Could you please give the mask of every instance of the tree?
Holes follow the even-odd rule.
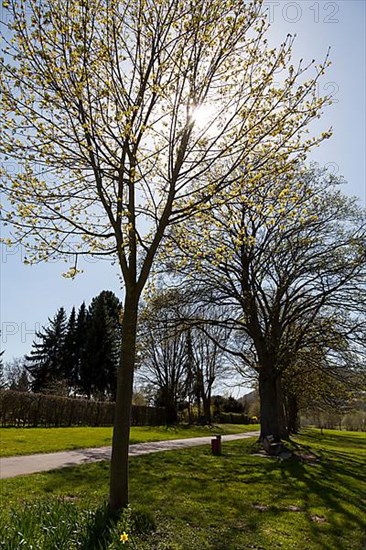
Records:
[[[155,404],[166,408],[167,424],[176,424],[178,417],[178,404],[185,399],[187,392],[187,375],[186,340],[185,327],[178,312],[179,306],[179,295],[167,291],[157,293],[152,296],[141,314],[140,323],[140,347],[141,351],[139,363],[138,377],[142,384],[155,386]]]
[[[359,364],[366,353],[364,333],[366,310],[366,257],[365,253],[366,233],[365,213],[352,199],[348,199],[336,189],[334,180],[323,171],[314,169],[308,171],[298,170],[295,185],[286,176],[262,181],[261,187],[220,205],[216,205],[186,226],[184,232],[176,228],[171,237],[183,252],[183,259],[176,258],[176,269],[190,274],[189,285],[206,290],[205,301],[218,303],[228,311],[221,324],[231,327],[237,335],[235,348],[231,347],[231,353],[240,358],[244,366],[258,372],[261,407],[261,437],[271,434],[278,438],[287,436],[282,383],[284,374],[297,364],[301,353],[317,346],[326,357],[326,364],[346,368],[351,354]]]
[[[17,391],[28,392],[30,389],[30,385],[25,364],[24,358],[13,358],[12,361],[7,362],[5,366],[5,376],[6,382],[5,387],[11,390]]]
[[[189,404],[196,402],[199,420],[211,424],[211,393],[215,383],[227,373],[228,367],[222,349],[228,337],[227,331],[223,327],[201,326],[195,322],[195,306],[191,303],[195,301],[193,293],[183,293],[176,289],[158,290],[151,294],[141,315],[141,324],[139,378],[143,383],[154,384],[158,388],[156,404],[166,408],[168,423],[176,423],[178,416],[178,404],[188,398]],[[201,413],[201,402],[203,406],[203,417]]]
[[[334,333],[334,327],[323,321],[323,323],[316,323],[313,328],[313,338],[308,338],[309,346],[301,349],[297,356],[296,363],[289,369],[283,373],[284,402],[289,434],[297,433],[300,426],[300,414],[328,414],[332,411],[340,417],[346,412],[350,410],[365,386],[365,378],[366,374],[363,363],[365,359],[360,354],[352,354],[344,334]]]
[[[33,342],[30,354],[26,356],[26,369],[32,375],[31,387],[34,392],[47,392],[55,382],[65,381],[64,362],[64,343],[66,335],[66,316],[64,308],[60,307],[53,319],[49,319],[50,324],[49,327],[42,327],[42,331],[35,332],[37,340]]]
[[[62,368],[64,376],[67,381],[69,392],[75,391],[78,377],[79,363],[78,359],[79,353],[77,337],[77,324],[75,308],[73,306],[67,323],[65,335],[62,352],[63,367]]]
[[[192,346],[192,357],[193,359],[191,369],[194,391],[198,399],[198,403],[202,398],[203,412],[204,423],[211,424],[211,396],[214,385],[218,380],[228,376],[229,372],[228,364],[223,351],[226,345],[228,337],[225,327],[211,326],[203,326],[190,329],[190,335]]]
[[[76,318],[75,339],[74,354],[75,352],[76,378],[76,383],[77,391],[83,393],[83,382],[81,378],[81,374],[83,369],[84,358],[86,353],[86,347],[88,328],[88,317],[85,302],[83,302],[80,307]]]
[[[180,223],[206,206],[209,200],[231,182],[256,182],[261,171],[284,172],[291,169],[295,153],[302,155],[320,139],[305,136],[307,123],[317,118],[328,98],[317,98],[317,83],[328,62],[316,66],[314,79],[303,79],[310,66],[291,66],[292,36],[278,48],[270,49],[265,38],[268,27],[261,12],[261,0],[244,4],[238,0],[201,0],[187,4],[176,0],[109,0],[104,2],[77,0],[71,5],[57,0],[9,0],[6,4],[8,18],[0,76],[1,112],[4,130],[0,146],[2,153],[20,166],[17,174],[6,171],[2,189],[5,199],[5,219],[12,223],[13,238],[28,246],[30,261],[46,260],[54,255],[75,254],[75,266],[66,274],[73,277],[78,271],[77,258],[86,254],[116,257],[124,283],[124,308],[120,367],[118,371],[117,400],[111,464],[110,507],[114,511],[128,504],[128,447],[139,300],[165,232],[169,224]]]
[[[3,353],[4,355],[4,350],[0,352],[0,389],[4,389],[5,387],[4,369],[4,365],[2,357]]]
[[[80,364],[79,376],[80,380],[80,388],[90,399],[91,395],[107,398],[115,399],[116,389],[117,370],[121,343],[121,315],[122,311],[121,304],[112,291],[103,291],[93,299],[87,313],[86,325],[85,344]]]

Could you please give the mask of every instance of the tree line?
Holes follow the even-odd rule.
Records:
[[[354,198],[345,197],[340,190],[341,181],[315,166],[305,169],[300,165],[290,185],[287,178],[263,181],[254,194],[245,192],[210,208],[181,229],[175,227],[169,236],[176,246],[173,253],[165,254],[166,268],[193,308],[189,323],[202,326],[208,336],[210,327],[223,327],[231,336],[219,347],[235,359],[236,369],[244,376],[256,376],[261,402],[261,436],[273,435],[277,439],[284,438],[298,429],[300,408],[304,409],[312,403],[337,402],[337,397],[346,407],[365,389],[366,324],[366,214]]]
[[[63,307],[59,308],[53,318],[49,319],[49,324],[36,333],[36,337],[29,354],[25,356],[24,360],[18,359],[8,365],[9,388],[17,390],[30,390],[34,392],[62,395],[76,395],[88,398],[115,400],[116,388],[116,371],[119,359],[121,342],[121,318],[122,312],[121,303],[112,291],[103,291],[93,299],[89,307],[82,303],[78,310],[73,307],[68,318]]]
[[[288,181],[262,183],[262,196],[240,195],[229,204],[223,203],[186,225],[183,234],[176,228],[166,235],[166,252],[161,254],[156,286],[148,288],[140,305],[136,370],[136,379],[144,401],[166,408],[166,420],[170,424],[177,422],[179,412],[186,411],[187,421],[198,420],[210,424],[212,419],[212,393],[220,384],[248,382],[259,389],[261,434],[284,438],[298,430],[300,412],[312,415],[332,410],[345,415],[359,400],[365,377],[365,214],[354,199],[345,197],[339,190],[340,181],[315,166],[297,173],[299,191],[288,188]],[[87,308],[84,302],[77,311],[73,308],[68,318],[62,306],[39,333],[25,362],[15,361],[12,366],[16,375],[9,388],[109,400],[116,399],[116,375],[121,353],[123,306],[112,291],[102,291]]]

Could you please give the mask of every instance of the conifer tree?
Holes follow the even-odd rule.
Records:
[[[87,330],[88,320],[87,309],[84,301],[80,307],[78,311],[76,322],[75,339],[75,349],[76,357],[75,361],[76,365],[75,380],[78,390],[82,392],[81,381],[81,372],[83,359],[85,354],[87,338]]]
[[[67,324],[62,356],[63,365],[62,370],[66,381],[67,381],[69,389],[75,388],[77,382],[78,366],[78,354],[79,354],[77,338],[77,324],[75,307],[73,307],[69,318]]]
[[[61,380],[65,378],[63,352],[64,354],[64,345],[66,334],[66,313],[62,306],[51,321],[49,327],[45,327],[40,331],[36,332],[36,336],[38,340],[33,342],[32,348],[30,355],[26,356],[28,372],[32,375],[33,379],[31,383],[32,390],[36,392],[45,392],[49,389],[53,382]]]
[[[103,291],[96,297],[92,301],[87,314],[87,333],[84,353],[81,361],[80,376],[80,385],[83,392],[89,398],[93,395],[97,395],[103,397],[115,398],[116,386],[116,370],[118,366],[120,351],[121,335],[119,318],[121,310],[121,304],[112,291]]]

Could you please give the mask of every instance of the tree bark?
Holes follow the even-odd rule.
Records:
[[[287,407],[288,425],[288,429],[289,435],[298,433],[300,427],[299,418],[299,413],[297,399],[295,395],[291,394],[287,398]]]
[[[285,405],[284,396],[282,388],[282,382],[281,377],[279,374],[276,378],[276,393],[278,412],[279,431],[279,435],[281,439],[288,439],[289,434],[288,429],[288,424],[285,412]]]
[[[128,487],[128,459],[133,382],[136,350],[136,338],[138,303],[138,298],[136,294],[126,289],[126,293],[123,316],[122,327],[122,339],[120,363],[117,375],[117,393],[113,437],[111,464],[109,508],[112,513],[115,513],[128,505],[129,498]]]
[[[266,369],[266,371],[262,370],[259,376],[260,411],[261,432],[260,439],[262,439],[267,436],[272,435],[277,440],[281,440],[281,432],[279,420],[279,411],[277,395],[277,374]]]
[[[209,395],[205,395],[204,392],[202,396],[203,402],[203,412],[205,419],[206,424],[210,425],[211,423],[211,396]]]

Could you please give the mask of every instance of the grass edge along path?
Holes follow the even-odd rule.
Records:
[[[62,468],[85,464],[100,461],[110,460],[111,456],[111,446],[106,447],[90,448],[69,451],[0,458],[0,478],[3,479],[32,474]],[[168,451],[177,450],[211,444],[211,436],[204,437],[148,442],[129,445],[129,456],[140,456],[146,454]],[[236,434],[230,434],[221,436],[224,442],[259,436],[259,431]]]
[[[0,428],[0,457],[22,456],[34,454],[102,447],[111,445],[113,427],[71,427],[69,428]],[[221,434],[232,434],[259,430],[259,424],[242,425],[230,424],[219,424],[212,426],[191,426],[179,425],[175,427],[168,427],[164,426],[156,427],[145,426],[141,427],[131,427],[130,444],[158,441],[190,438]]]
[[[297,437],[294,444],[319,458],[316,462],[293,460],[282,461],[258,457],[254,454],[255,438],[224,444],[222,457],[212,456],[208,446],[136,457],[130,461],[131,497],[133,518],[123,517],[117,525],[108,526],[103,515],[103,503],[107,493],[110,464],[102,462],[2,481],[1,488],[4,505],[0,522],[0,540],[8,541],[7,550],[32,547],[38,550],[53,548],[69,550],[80,548],[113,550],[122,547],[120,536],[125,530],[129,538],[124,548],[143,550],[251,550],[361,550],[365,547],[364,490],[366,473],[362,468],[366,454],[366,434],[324,431],[323,437],[313,429]],[[89,541],[87,546],[80,546],[80,541]]]

